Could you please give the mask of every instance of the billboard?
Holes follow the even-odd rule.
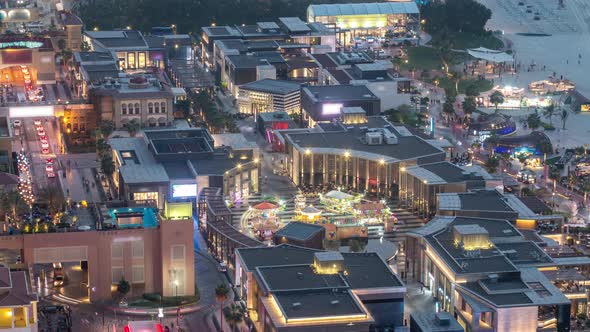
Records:
[[[22,106],[20,107],[9,107],[9,117],[14,118],[40,117],[54,117],[54,106]]]
[[[196,197],[197,195],[197,185],[195,184],[178,184],[176,185],[172,185],[172,197],[176,198],[181,197]]]
[[[344,104],[340,103],[327,103],[322,105],[322,115],[339,115]]]

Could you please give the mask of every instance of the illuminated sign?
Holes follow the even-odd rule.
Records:
[[[44,45],[43,44],[42,42],[32,41],[16,41],[12,42],[0,42],[0,49],[13,48],[28,48],[30,49],[35,48],[39,48]]]
[[[197,185],[195,184],[181,184],[177,185],[173,185],[172,188],[172,196],[176,198],[177,197],[196,197],[197,195]]]
[[[322,105],[322,115],[339,115],[343,106],[343,104],[339,103],[328,103]]]
[[[581,111],[584,112],[590,112],[590,104],[582,104],[581,107]]]
[[[54,117],[54,106],[24,106],[22,107],[9,107],[9,117],[14,118],[40,117]]]

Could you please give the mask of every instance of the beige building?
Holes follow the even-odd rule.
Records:
[[[11,271],[6,267],[0,267],[0,330],[19,332],[36,332],[38,319],[37,316],[37,310],[38,296],[31,291],[25,271]]]
[[[0,69],[4,70],[6,68],[22,66],[27,66],[30,70],[32,82],[39,84],[55,84],[55,51],[51,39],[45,37],[21,35],[3,35],[0,39]],[[13,83],[6,81],[6,75],[0,78],[0,83]]]
[[[169,126],[174,119],[173,110],[174,93],[172,92],[171,87],[164,82],[162,77],[158,75],[147,74],[127,77],[124,73],[117,77],[110,79],[103,83],[97,82],[89,88],[89,98],[100,114],[100,120],[112,120],[117,128],[122,128],[127,123],[134,120],[144,127],[162,127]]]

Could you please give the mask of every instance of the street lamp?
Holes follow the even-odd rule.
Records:
[[[175,296],[178,297],[178,287],[179,283],[178,280],[175,279],[174,281],[175,289]]]

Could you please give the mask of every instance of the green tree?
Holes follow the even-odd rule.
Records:
[[[244,319],[244,315],[245,313],[243,309],[239,306],[234,303],[232,303],[225,314],[226,319],[231,328],[232,331],[234,331],[237,325],[241,323]]]
[[[42,190],[39,195],[40,200],[46,202],[50,213],[54,214],[63,210],[65,201],[63,194],[60,190],[55,187],[47,187]]]
[[[192,107],[192,103],[191,99],[187,98],[183,100],[178,100],[175,104],[175,109],[182,112],[184,117],[187,118],[190,116]]]
[[[477,110],[477,105],[474,97],[472,96],[467,96],[462,103],[462,106],[465,113],[466,114],[470,116],[471,114]]]
[[[125,124],[124,126],[127,130],[129,134],[131,137],[135,137],[141,126],[137,120],[133,119],[132,120]]]
[[[480,95],[479,90],[476,84],[470,84],[465,88],[465,92],[466,96],[475,97]]]
[[[128,294],[131,288],[130,283],[123,277],[122,276],[118,284],[117,285],[117,291],[123,299],[127,294]]]
[[[538,113],[537,112],[530,114],[527,118],[527,123],[528,127],[532,130],[534,130],[540,127],[542,123],[541,119]]]
[[[102,120],[99,126],[100,132],[104,138],[108,138],[113,132],[115,129],[115,125],[113,121],[107,120]]]
[[[484,165],[489,173],[491,174],[496,173],[500,160],[498,156],[492,155],[493,156],[489,156]]]
[[[106,155],[101,158],[101,169],[104,174],[108,176],[111,176],[115,171],[115,165],[113,159],[111,155]]]
[[[223,308],[225,301],[229,298],[229,294],[230,290],[227,285],[226,285],[222,283],[215,288],[215,296],[220,305],[220,317],[221,331],[223,331]]]
[[[452,116],[455,114],[455,110],[453,104],[454,103],[447,99],[443,105],[442,111],[445,115],[447,120],[447,122],[450,126],[450,121]]]
[[[25,202],[21,197],[18,191],[12,191],[3,193],[0,197],[0,208],[3,213],[7,213],[11,216],[13,220],[17,218],[17,214],[18,215],[24,212],[28,209],[28,205]]]
[[[560,116],[562,124],[562,129],[565,130],[566,128],[566,122],[569,116],[569,112],[564,108],[561,111]]]
[[[502,92],[497,90],[490,95],[489,99],[491,103],[495,105],[495,111],[498,112],[498,105],[504,103],[504,96]]]
[[[554,104],[552,103],[551,103],[544,109],[543,114],[545,117],[549,119],[549,122],[552,127],[552,119],[555,114],[556,116],[557,110]]]
[[[486,150],[487,150],[493,153],[493,152],[498,145],[499,143],[499,136],[493,134],[484,141]]]

